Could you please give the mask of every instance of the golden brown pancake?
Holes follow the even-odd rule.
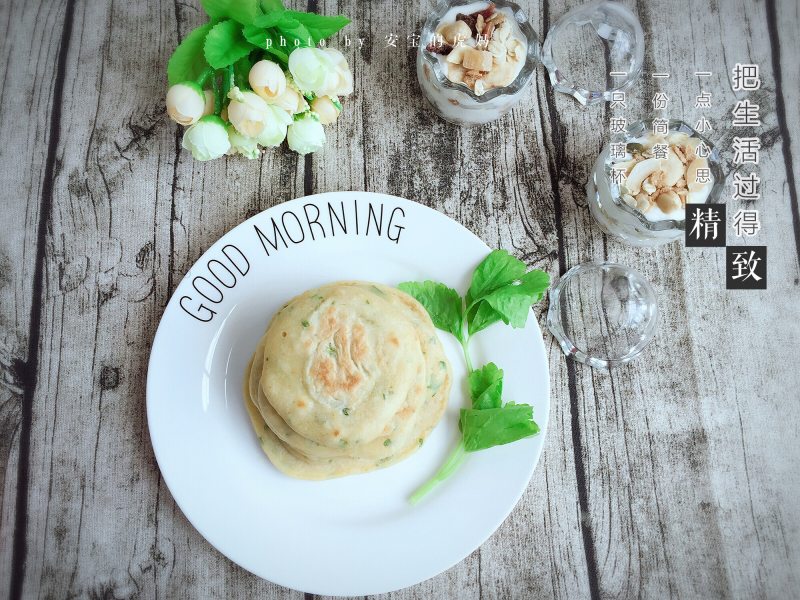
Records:
[[[441,417],[447,402],[451,382],[450,368],[427,312],[416,300],[394,288],[365,282],[342,282],[311,290],[293,299],[276,314],[257,348],[245,377],[244,390],[248,411],[265,452],[279,469],[292,476],[308,479],[320,479],[367,471],[394,463],[416,450]]]

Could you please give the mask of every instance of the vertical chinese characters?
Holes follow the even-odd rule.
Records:
[[[761,229],[761,222],[758,210],[751,206],[760,199],[760,188],[761,180],[755,168],[760,162],[761,139],[751,129],[761,127],[760,106],[747,97],[738,99],[731,111],[732,126],[743,133],[733,137],[732,145],[734,166],[732,200],[745,206],[737,208],[732,220],[732,227],[737,238],[755,238]],[[767,250],[765,246],[729,246],[726,253],[726,288],[731,289],[766,289],[767,271]],[[759,65],[736,63],[732,71],[731,83],[733,91],[747,93],[760,89],[761,85]],[[753,170],[744,173],[745,166],[753,166]]]

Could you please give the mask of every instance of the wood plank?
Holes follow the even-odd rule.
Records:
[[[243,571],[215,551],[186,521],[157,473],[144,418],[144,376],[151,337],[176,281],[215,239],[249,215],[304,193],[344,189],[383,191],[422,201],[460,221],[493,246],[509,248],[531,265],[556,273],[579,262],[607,255],[643,271],[659,288],[666,326],[638,364],[606,376],[566,362],[548,335],[553,387],[550,431],[542,461],[523,500],[495,536],[462,563],[438,577],[390,596],[395,598],[544,596],[572,598],[603,594],[781,596],[798,583],[798,510],[790,508],[799,483],[783,448],[797,446],[798,411],[781,397],[798,376],[777,371],[779,346],[793,347],[799,329],[790,322],[778,332],[769,326],[791,310],[787,300],[796,291],[798,266],[787,216],[791,200],[780,142],[774,137],[761,166],[774,202],[763,202],[764,241],[770,245],[771,292],[731,294],[723,290],[720,253],[669,248],[635,252],[600,234],[586,211],[583,186],[609,116],[601,106],[585,110],[551,91],[541,70],[530,98],[497,125],[462,131],[433,117],[419,96],[413,74],[413,50],[386,48],[381,36],[417,29],[429,7],[351,2],[319,2],[320,12],[351,14],[358,34],[372,37],[370,46],[349,53],[358,85],[324,151],[304,161],[285,151],[267,153],[256,166],[238,158],[200,164],[179,149],[177,132],[163,114],[163,68],[167,55],[201,17],[194,5],[136,2],[120,5],[76,4],[53,202],[47,245],[39,386],[34,397],[25,596],[300,597]],[[698,14],[689,33],[682,19],[693,12],[687,0],[678,12],[664,9],[666,1],[638,7],[655,51],[648,68],[675,69],[668,92],[690,112],[696,90],[679,82],[691,64],[719,65],[748,60],[771,65],[764,19],[738,22],[746,12],[743,0]],[[528,4],[541,33],[567,8],[567,3]],[[724,73],[709,84],[720,102],[712,117],[720,119],[734,101]],[[654,86],[645,83],[632,101],[630,113],[645,112]],[[775,103],[766,95],[762,100],[768,132],[776,126]],[[6,476],[2,524],[5,532],[12,491]],[[746,49],[723,47],[723,37],[748,38]],[[787,96],[789,128],[797,132],[796,103]],[[740,379],[739,366],[749,365],[747,388]],[[10,305],[24,305],[27,295],[16,292]],[[36,230],[27,214],[18,230]],[[781,23],[781,36],[796,36],[796,30]],[[670,356],[669,365],[655,364],[656,356]],[[487,162],[485,148],[499,149]],[[91,360],[77,349],[93,348]],[[752,357],[753,346],[769,349]],[[692,47],[692,55],[670,49]]]
[[[777,403],[783,389],[797,383],[796,372],[775,379],[774,353],[753,357],[751,348],[770,348],[768,324],[786,312],[785,296],[797,274],[797,259],[787,249],[792,236],[786,225],[787,201],[762,204],[762,218],[771,224],[758,240],[769,245],[772,293],[738,293],[724,291],[724,255],[720,251],[684,249],[678,244],[651,250],[635,250],[601,234],[588,214],[583,186],[608,124],[602,109],[579,110],[569,98],[557,96],[549,107],[554,119],[555,158],[570,178],[559,186],[566,268],[591,259],[608,259],[629,265],[644,274],[657,288],[663,320],[657,339],[637,362],[606,375],[579,365],[567,365],[566,381],[574,386],[571,398],[585,484],[586,530],[591,540],[589,565],[595,596],[780,596],[792,589],[794,552],[783,540],[797,540],[795,531],[786,531],[788,502],[797,480],[787,473],[789,463],[777,449],[796,442],[788,424],[797,422],[796,410]],[[729,83],[719,67],[748,59],[769,66],[768,40],[763,19],[743,19],[754,7],[732,2],[705,10],[693,2],[640,4],[636,7],[648,37],[645,71],[670,71],[673,77],[659,87],[671,96],[675,112],[696,118],[693,99],[700,89],[692,80],[692,69],[718,69],[713,79],[702,86],[714,94],[716,105],[707,115],[716,125],[734,105]],[[629,94],[628,118],[652,112],[650,102],[657,86],[647,79]],[[772,158],[778,148],[768,148],[760,169],[778,186],[786,172]],[[760,98],[768,131],[775,103],[767,96]],[[782,342],[798,338],[795,323],[779,334]],[[748,40],[745,49],[723,44],[726,39]],[[745,367],[746,387],[738,370]],[[685,26],[686,15],[691,15],[691,27]],[[730,133],[720,145],[730,144]]]
[[[4,23],[0,54],[0,71],[2,82],[0,98],[7,110],[0,111],[0,135],[5,147],[0,154],[0,189],[4,190],[0,204],[2,208],[4,232],[0,239],[0,388],[0,540],[0,584],[4,593],[11,581],[17,510],[17,485],[20,469],[19,452],[25,402],[31,398],[25,391],[32,386],[36,357],[36,339],[31,339],[31,330],[36,337],[39,290],[35,285],[39,245],[41,200],[47,168],[47,148],[50,140],[57,65],[64,18],[65,3],[14,2],[3,2],[0,8],[0,22]]]
[[[741,245],[765,244],[769,247],[770,290],[753,295],[720,293],[719,305],[732,319],[718,343],[733,350],[726,360],[711,362],[708,357],[697,356],[696,367],[704,395],[723,395],[727,410],[720,410],[716,403],[704,405],[704,418],[716,459],[712,480],[720,501],[720,520],[727,573],[734,590],[743,590],[742,595],[774,597],[790,596],[800,581],[800,510],[795,500],[800,492],[800,475],[794,467],[797,458],[785,450],[800,447],[796,423],[800,422],[800,406],[788,400],[798,388],[800,375],[796,369],[784,369],[783,348],[794,347],[800,339],[800,323],[786,318],[796,303],[800,278],[800,228],[797,221],[796,159],[792,162],[789,142],[797,139],[800,111],[797,104],[786,104],[786,96],[782,97],[784,110],[794,121],[781,125],[781,104],[776,95],[774,52],[776,40],[771,37],[769,6],[765,5],[744,20],[734,17],[751,6],[741,1],[730,10],[720,10],[722,32],[733,32],[742,27],[750,42],[743,47],[725,45],[725,63],[730,67],[738,62],[760,64],[763,82],[761,91],[748,93],[751,100],[761,106],[763,126],[756,131],[765,147],[757,171],[762,179],[762,199],[757,202],[764,228],[759,237]],[[708,339],[715,329],[709,320],[703,320],[696,336],[698,340]],[[798,7],[787,9],[771,18],[788,22],[798,17]],[[797,44],[784,51],[788,66],[797,70]],[[709,300],[697,293],[693,299],[697,310]],[[730,94],[726,112],[735,104]],[[745,205],[731,203],[730,212]],[[743,529],[740,520],[749,518],[747,527]],[[736,92],[736,100],[745,95]]]
[[[247,162],[242,156],[203,163],[194,161],[187,151],[178,153],[174,184],[167,194],[161,194],[157,200],[159,226],[154,241],[158,256],[163,260],[165,269],[156,270],[155,295],[159,309],[150,319],[151,330],[144,338],[146,359],[158,319],[176,284],[210,245],[240,222],[261,211],[287,200],[304,195],[305,161],[293,153],[282,150],[267,151],[260,160]],[[249,573],[220,554],[191,525],[174,502],[161,477],[156,484],[157,499],[153,517],[156,527],[150,531],[159,550],[149,564],[158,575],[154,591],[157,597],[171,598],[180,596],[224,599],[233,597],[302,598],[303,594],[274,584]],[[199,11],[180,10],[178,17],[182,36],[202,21]],[[159,127],[164,135],[172,136],[178,128],[161,120]],[[156,474],[158,468],[153,458],[149,458],[147,469]],[[143,381],[138,394],[144,406]],[[169,44],[162,56],[168,56],[172,49]],[[147,436],[148,455],[152,455]]]
[[[800,202],[797,177],[800,172],[800,97],[800,92],[794,84],[800,76],[800,65],[797,48],[800,47],[800,37],[796,25],[800,20],[800,4],[788,0],[770,1],[765,6],[771,49],[772,76],[776,98],[776,110],[777,124],[782,140],[782,151],[786,176],[786,192],[789,196],[793,230],[797,252],[800,258]]]
[[[225,598],[233,588],[237,596],[267,596],[277,594],[277,586],[244,573],[208,545],[178,510],[160,478],[150,447],[144,412],[146,362],[157,321],[176,279],[212,241],[258,206],[258,171],[295,171],[297,162],[266,158],[239,181],[224,160],[204,167],[179,151],[177,131],[163,113],[164,77],[165,58],[200,16],[194,8],[176,15],[174,3],[141,3],[112,4],[76,3],[58,159],[53,215],[48,242],[42,333],[44,351],[33,411],[31,473],[35,475],[29,487],[25,597],[114,596]],[[241,183],[241,194],[230,194]]]

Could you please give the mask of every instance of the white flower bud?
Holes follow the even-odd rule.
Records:
[[[287,136],[287,126],[292,123],[293,119],[288,113],[277,106],[270,105],[271,117],[265,121],[265,127],[261,134],[258,136],[257,141],[260,145],[271,147],[279,146]]]
[[[238,132],[247,137],[257,138],[265,128],[265,122],[271,114],[268,104],[258,95],[249,91],[243,92],[237,87],[233,87],[228,95],[230,101],[227,113],[228,119]]]
[[[325,95],[327,91],[337,84],[338,76],[331,58],[327,53],[317,48],[299,48],[290,53],[288,64],[290,73],[299,89],[306,94],[312,92],[318,95]]]
[[[286,89],[286,78],[284,73],[278,64],[267,60],[261,60],[253,65],[249,73],[248,78],[250,85],[254,92],[268,102],[274,101],[278,97],[282,95]]]
[[[305,99],[298,91],[291,87],[287,87],[283,94],[274,100],[271,104],[280,108],[286,111],[291,115],[304,112],[309,108],[307,101]]]
[[[302,155],[320,150],[323,146],[325,142],[325,133],[322,124],[310,114],[308,114],[288,125],[287,140],[290,149]]]
[[[204,161],[218,158],[224,155],[231,147],[225,123],[218,117],[214,115],[209,115],[201,118],[198,122],[187,129],[183,136],[182,147],[190,151],[196,160]]]
[[[187,126],[194,124],[203,116],[206,99],[200,86],[193,82],[188,81],[171,86],[168,91],[166,99],[166,103],[167,111],[171,119],[180,125]]]
[[[260,150],[256,139],[243,136],[230,124],[226,128],[231,146],[227,153],[230,155],[240,154],[249,159],[257,159],[260,155]]]
[[[327,95],[336,96],[345,96],[353,93],[353,76],[351,72],[346,58],[339,50],[332,48],[326,48],[325,51],[331,59],[334,65],[335,71],[337,75],[337,80],[331,89],[327,90]]]
[[[311,110],[318,115],[321,125],[327,125],[335,122],[339,115],[340,110],[329,96],[321,96],[314,99],[311,103]]]

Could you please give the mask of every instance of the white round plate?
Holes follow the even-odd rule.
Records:
[[[411,280],[438,280],[465,294],[473,269],[490,249],[467,229],[433,209],[393,196],[360,192],[335,192],[296,199],[257,214],[226,234],[199,259],[177,287],[164,313],[154,341],[148,369],[147,408],[151,439],[162,475],[181,510],[205,538],[231,560],[259,576],[293,589],[324,595],[369,595],[392,591],[423,581],[456,564],[483,543],[507,517],[526,487],[542,450],[549,409],[549,373],[541,332],[532,313],[524,330],[496,324],[475,336],[471,343],[473,363],[479,365],[492,360],[505,371],[504,400],[531,403],[541,432],[538,436],[471,454],[455,475],[414,508],[406,501],[411,493],[435,473],[458,439],[458,410],[467,404],[465,364],[456,341],[440,331],[454,374],[454,386],[445,416],[419,451],[399,464],[371,473],[318,482],[295,480],[277,471],[262,452],[245,410],[241,391],[244,368],[272,315],[285,301],[312,287],[339,280],[367,280],[392,285]]]

